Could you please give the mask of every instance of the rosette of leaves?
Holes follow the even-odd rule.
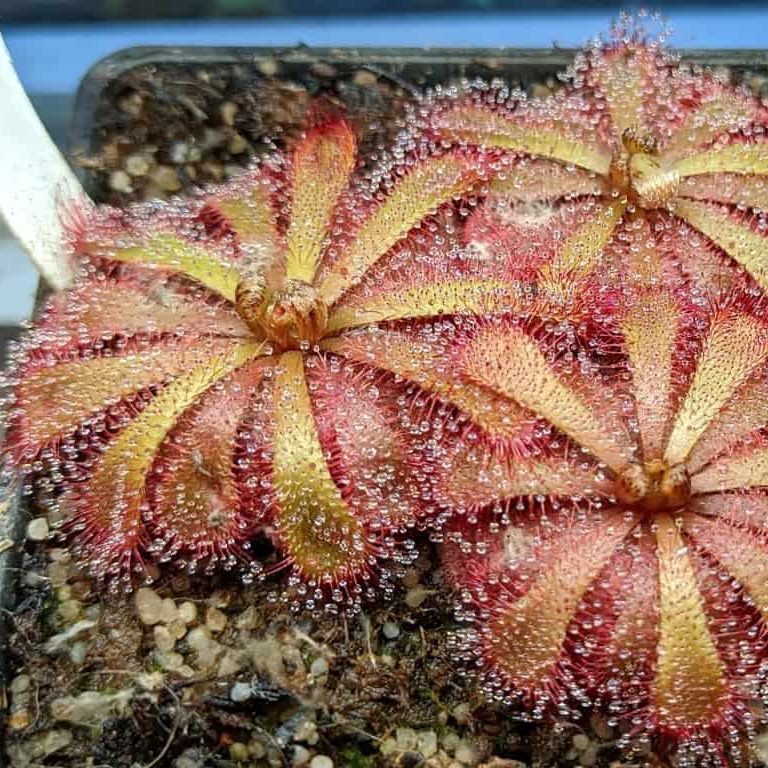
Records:
[[[668,279],[630,283],[610,310],[616,321],[590,355],[576,356],[539,330],[540,321],[519,315],[491,324],[476,323],[456,342],[454,374],[529,413],[535,448],[511,454],[497,439],[476,427],[474,440],[451,441],[441,468],[444,497],[458,512],[445,533],[444,573],[463,595],[467,649],[490,697],[516,704],[535,717],[556,714],[574,717],[599,708],[630,737],[650,736],[677,750],[681,766],[724,764],[730,749],[738,753],[755,721],[752,706],[763,695],[768,662],[768,408],[768,306],[749,281],[730,276],[727,291],[706,290],[689,281]]]
[[[580,240],[546,266],[541,289],[558,291],[564,276],[583,278],[606,256],[604,244],[620,242],[625,231],[645,227],[655,241],[676,252],[691,275],[711,280],[726,259],[739,265],[764,291],[768,286],[768,109],[746,88],[733,86],[726,76],[684,65],[657,42],[646,42],[642,34],[624,25],[605,45],[597,45],[576,56],[563,89],[540,99],[481,88],[431,101],[423,110],[424,127],[441,144],[471,145],[505,152],[506,160],[498,163],[489,204],[480,209],[467,235],[469,242],[503,258],[506,244],[517,239],[524,218],[551,218],[550,233],[577,216],[593,224]],[[518,252],[522,267],[541,256],[531,249],[528,255]]]
[[[336,116],[313,121],[292,151],[270,157],[243,176],[196,199],[127,209],[86,211],[73,229],[73,254],[81,272],[74,289],[52,297],[16,358],[6,449],[19,470],[42,481],[55,494],[64,523],[94,576],[115,582],[148,561],[170,561],[191,569],[248,560],[247,546],[257,532],[267,532],[282,557],[272,568],[289,567],[310,601],[331,591],[335,599],[358,598],[373,574],[385,581],[384,560],[408,558],[408,544],[398,545],[397,535],[432,512],[427,442],[428,420],[418,409],[448,390],[468,406],[481,400],[472,386],[450,385],[449,370],[437,366],[438,339],[419,329],[421,321],[505,309],[518,301],[515,289],[492,264],[471,263],[457,245],[455,230],[486,173],[475,152],[452,150],[434,153],[412,149],[370,171],[362,169],[351,124]]]

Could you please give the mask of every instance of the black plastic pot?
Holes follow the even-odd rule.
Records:
[[[77,95],[70,145],[72,161],[94,201],[121,204],[159,194],[170,195],[227,174],[257,153],[267,139],[289,140],[301,127],[307,102],[320,96],[347,110],[360,124],[363,139],[372,149],[396,128],[406,105],[425,89],[460,80],[499,79],[515,87],[548,87],[571,60],[571,50],[391,49],[215,48],[134,48],[118,52],[95,65],[82,82]],[[7,648],[7,617],[16,605],[19,567],[24,550],[25,508],[16,495],[0,514],[0,645],[2,652]],[[687,51],[684,58],[706,66],[727,67],[740,79],[759,77],[768,82],[768,51]],[[132,177],[123,170],[128,157],[137,153],[150,155],[156,167],[166,168],[163,185],[149,172]],[[8,654],[0,653],[0,667],[5,676]],[[6,705],[5,688],[0,684],[0,710]],[[0,767],[5,757],[0,749]]]

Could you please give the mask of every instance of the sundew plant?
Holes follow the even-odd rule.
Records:
[[[415,558],[424,530],[441,543],[443,577],[458,595],[459,646],[487,698],[531,718],[576,719],[601,711],[629,744],[648,744],[683,768],[748,762],[749,739],[762,719],[768,656],[768,107],[725,76],[687,65],[633,28],[625,27],[577,56],[563,88],[541,99],[483,86],[444,89],[416,105],[396,143],[361,157],[351,120],[316,104],[301,137],[291,148],[271,152],[235,180],[184,199],[119,210],[85,206],[71,221],[67,253],[77,274],[73,287],[52,295],[15,355],[8,378],[6,455],[27,490],[50,503],[68,541],[94,579],[119,591],[148,578],[149,567],[206,574],[230,569],[246,582],[287,571],[287,598],[298,608],[357,611],[365,598],[393,595],[396,573]]]

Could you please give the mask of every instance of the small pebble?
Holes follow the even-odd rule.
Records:
[[[81,665],[84,663],[87,656],[88,648],[88,644],[84,641],[80,640],[73,643],[69,651],[69,655],[72,662],[77,665]]]
[[[236,155],[241,154],[248,149],[248,142],[241,134],[235,134],[230,140],[228,146],[228,150],[231,154]]]
[[[17,696],[28,691],[31,685],[31,679],[29,675],[25,674],[21,674],[15,677],[14,677],[10,684],[9,688],[12,695]]]
[[[574,748],[579,751],[583,751],[587,749],[590,745],[590,741],[588,737],[582,733],[574,735],[572,740]]]
[[[293,747],[292,767],[297,768],[304,766],[310,761],[311,753],[303,745],[297,745]]]
[[[219,633],[225,629],[227,622],[227,616],[222,611],[215,607],[209,607],[206,613],[206,625],[212,633]]]
[[[139,177],[144,176],[149,172],[151,165],[147,157],[140,153],[133,153],[125,158],[123,166],[126,172],[133,177]]]
[[[201,171],[209,176],[214,180],[218,182],[223,180],[224,176],[224,170],[221,164],[216,162],[206,162],[201,165]]]
[[[417,740],[416,751],[421,754],[424,758],[429,758],[433,756],[437,753],[437,734],[433,731],[420,731],[417,736]]]
[[[454,753],[454,756],[457,761],[463,765],[472,766],[476,765],[479,761],[479,756],[473,744],[465,740],[462,740],[457,747]]]
[[[297,726],[292,739],[297,742],[304,742],[311,746],[315,744],[319,741],[319,735],[317,729],[317,725],[315,721],[310,719],[305,719]]]
[[[172,651],[175,645],[175,638],[164,625],[155,625],[153,631],[155,645],[159,651],[166,652]]]
[[[253,688],[250,683],[242,682],[237,682],[230,688],[230,699],[235,702],[242,702],[251,698],[253,694]]]
[[[382,755],[386,756],[395,753],[399,751],[397,745],[396,741],[393,737],[389,737],[382,740],[379,744],[379,749]]]
[[[252,630],[256,628],[261,624],[259,615],[254,606],[250,606],[237,616],[235,623],[238,629]]]
[[[360,87],[369,88],[374,86],[378,83],[378,78],[376,74],[367,70],[358,70],[353,77],[354,84]]]
[[[130,176],[123,170],[114,170],[109,177],[109,185],[111,189],[117,192],[125,194],[129,194],[133,192],[133,188]]]
[[[166,671],[178,671],[184,664],[184,657],[179,653],[171,651],[170,652],[156,651],[154,654],[155,661]]]
[[[182,164],[187,161],[189,152],[189,146],[187,142],[181,141],[177,141],[170,147],[169,156],[171,161],[175,164]]]
[[[235,117],[238,111],[238,105],[230,101],[227,101],[220,105],[219,111],[222,122],[229,126],[233,126],[235,121]]]
[[[174,768],[204,768],[205,762],[205,758],[195,749],[189,748],[173,762]]]
[[[468,725],[470,721],[470,715],[471,709],[469,703],[463,702],[454,707],[451,713],[457,724],[462,725]]]
[[[254,739],[248,743],[250,756],[257,759],[263,758],[266,754],[266,750],[262,742],[257,739]]]
[[[27,527],[27,538],[32,541],[44,541],[47,537],[49,532],[49,528],[47,520],[45,517],[39,517],[30,521]]]
[[[198,613],[197,606],[192,601],[184,601],[178,608],[178,619],[185,624],[191,624],[196,620]]]
[[[164,684],[164,675],[158,671],[150,673],[142,673],[136,676],[136,681],[138,685],[148,691],[155,691],[160,689]]]
[[[163,601],[152,589],[144,587],[137,590],[135,597],[135,605],[141,622],[146,625],[153,625],[161,621],[161,614],[163,606]]]
[[[397,728],[396,730],[395,737],[398,750],[403,751],[413,751],[417,748],[418,738],[416,731],[410,728]]]
[[[179,620],[177,620],[168,624],[166,628],[171,636],[176,640],[183,638],[187,631],[187,627],[186,624]]]
[[[400,633],[400,628],[398,624],[392,621],[388,621],[383,624],[382,629],[382,633],[386,639],[393,640],[399,637]]]
[[[280,68],[279,63],[274,59],[268,58],[257,62],[257,68],[261,74],[267,77],[273,77],[278,73]]]
[[[246,762],[249,758],[249,751],[247,745],[240,742],[235,742],[229,746],[229,754],[232,759],[239,762]]]
[[[160,618],[161,622],[168,624],[172,623],[178,619],[178,611],[176,607],[175,602],[171,597],[163,599],[160,611]]]
[[[310,664],[310,673],[315,679],[327,676],[329,670],[327,660],[322,657],[318,657]]]
[[[161,165],[155,168],[151,174],[151,178],[160,189],[166,192],[175,192],[181,189],[181,183],[177,173],[172,167]]]
[[[451,730],[447,730],[441,737],[441,743],[445,751],[452,753],[456,750],[461,740],[457,733]]]
[[[317,755],[313,757],[310,763],[310,768],[334,768],[334,764],[333,760],[329,757],[325,755]]]

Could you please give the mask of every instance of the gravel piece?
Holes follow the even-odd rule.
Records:
[[[171,597],[163,599],[160,611],[160,619],[163,623],[168,624],[172,623],[178,620],[178,611],[175,602]]]
[[[437,734],[433,731],[420,731],[417,735],[416,751],[420,753],[423,757],[428,758],[434,756],[437,752],[438,747],[437,740]]]
[[[415,751],[418,743],[418,736],[415,730],[408,728],[397,728],[395,734],[396,746],[399,751]]]
[[[230,688],[230,699],[235,702],[242,702],[251,698],[253,693],[253,689],[250,683],[242,682],[237,682]]]
[[[26,692],[28,692],[31,686],[31,679],[29,675],[25,674],[20,674],[13,678],[10,684],[9,689],[13,696],[17,696]]]
[[[196,604],[190,601],[184,601],[178,608],[178,619],[185,624],[191,624],[197,619],[198,611]]]
[[[148,157],[141,153],[135,153],[126,157],[124,161],[124,169],[131,177],[140,177],[144,176],[150,171],[151,163]]]
[[[88,644],[84,641],[80,640],[72,644],[69,653],[69,657],[73,664],[80,666],[84,663],[88,652]]]
[[[457,733],[451,730],[447,730],[441,737],[441,743],[446,752],[453,753],[459,747],[461,740]]]
[[[47,538],[49,531],[49,527],[47,519],[44,517],[39,517],[31,520],[27,527],[27,537],[29,540],[38,542],[43,541]]]
[[[394,640],[400,636],[400,627],[396,622],[388,621],[383,624],[382,629],[382,633],[387,640]]]
[[[295,768],[299,768],[300,766],[304,766],[309,762],[311,755],[310,751],[303,746],[297,744],[293,749],[293,753],[291,765]]]
[[[164,192],[175,192],[180,190],[182,185],[176,170],[170,166],[160,165],[155,168],[150,175],[151,180]]]
[[[296,742],[304,742],[311,746],[317,744],[319,740],[319,735],[317,729],[317,725],[315,721],[311,719],[305,719],[297,726],[292,738]]]
[[[174,768],[204,768],[206,760],[197,749],[191,748],[184,751],[173,763]]]
[[[230,101],[223,102],[218,110],[222,121],[225,125],[232,127],[235,123],[235,118],[238,111],[238,105]]]
[[[119,193],[128,195],[133,192],[133,186],[131,182],[131,178],[127,172],[121,169],[112,172],[109,177],[109,185],[112,190]]]
[[[175,638],[164,625],[156,625],[153,630],[155,646],[159,651],[166,652],[172,651],[175,645]]]
[[[471,708],[468,702],[463,702],[454,707],[451,713],[452,716],[458,725],[464,726],[469,724],[471,717]]]
[[[178,670],[184,663],[184,658],[180,653],[172,651],[162,651],[158,650],[154,654],[155,661],[164,669],[167,671],[171,671]]]
[[[575,749],[581,752],[585,750],[589,747],[590,743],[589,737],[582,733],[580,733],[573,736],[572,742]]]
[[[328,663],[326,659],[322,657],[315,658],[310,666],[310,674],[316,679],[326,677],[329,671]]]
[[[140,619],[143,624],[151,626],[161,621],[163,601],[151,588],[141,588],[137,590],[135,597],[135,605]]]
[[[478,764],[480,760],[480,757],[476,748],[470,741],[462,740],[456,748],[454,756],[457,761],[463,765],[474,766]]]
[[[333,760],[329,757],[325,755],[317,755],[313,757],[310,763],[310,768],[334,768],[334,764]]]
[[[160,671],[156,671],[149,673],[143,673],[136,676],[136,683],[141,687],[148,691],[158,691],[164,684],[165,677]]]
[[[208,607],[206,614],[206,625],[212,633],[220,633],[225,629],[227,622],[227,616],[222,611],[215,607]]]
[[[183,638],[186,634],[187,630],[186,624],[179,620],[176,620],[166,625],[166,628],[170,635],[176,640]]]
[[[241,134],[235,134],[230,140],[228,146],[228,150],[231,154],[236,155],[241,154],[248,149],[248,142]],[[238,170],[241,170],[238,166]]]
[[[229,746],[229,754],[232,759],[239,762],[246,762],[249,758],[249,751],[247,745],[241,742],[235,742]]]

